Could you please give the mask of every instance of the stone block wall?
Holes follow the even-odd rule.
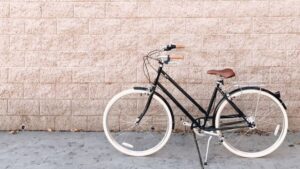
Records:
[[[147,81],[143,74],[142,63],[142,56],[150,50],[155,49],[171,42],[185,45],[187,49],[174,52],[185,56],[185,60],[173,65],[168,65],[166,69],[177,81],[201,103],[207,104],[216,77],[210,76],[205,73],[208,69],[215,69],[227,67],[233,68],[238,76],[226,81],[226,88],[230,90],[229,84],[236,82],[262,84],[273,91],[280,90],[283,98],[287,104],[291,130],[300,130],[300,0],[295,0],[0,0],[0,130],[7,130],[19,129],[23,125],[29,130],[46,130],[50,128],[56,130],[80,129],[91,131],[102,131],[102,115],[106,104],[112,96],[123,89],[138,85],[146,85]],[[182,127],[179,121],[182,115],[175,109],[178,128]],[[178,98],[185,102],[179,94]]]

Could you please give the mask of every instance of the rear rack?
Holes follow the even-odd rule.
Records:
[[[266,86],[267,85],[261,82],[252,82],[244,81],[240,81],[238,82],[233,82],[233,86],[236,87],[240,88],[239,87],[253,86],[262,87]]]

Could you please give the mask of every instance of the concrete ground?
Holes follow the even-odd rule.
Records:
[[[6,132],[0,132],[0,169],[170,169],[196,169],[200,167],[192,135],[190,134],[173,134],[167,145],[160,151],[152,156],[144,157],[131,157],[121,154],[112,147],[105,138],[104,133],[98,132],[79,132],[75,133],[69,132],[23,132],[13,135]],[[292,169],[300,168],[300,133],[289,133],[283,145],[276,151],[267,157],[255,159],[248,159],[239,157],[232,154],[221,145],[217,144],[216,139],[212,142],[207,169],[244,169],[248,168],[255,169]],[[206,137],[200,140],[202,152],[204,155],[205,143]]]

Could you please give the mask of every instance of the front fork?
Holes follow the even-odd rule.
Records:
[[[142,113],[137,117],[135,124],[138,125],[148,110],[150,106],[154,93],[155,92],[151,89],[154,87],[151,87],[150,90],[150,94],[144,109]]]
[[[148,110],[150,105],[153,98],[153,96],[155,92],[156,87],[158,83],[159,79],[160,76],[163,68],[163,63],[160,62],[160,64],[159,68],[157,72],[157,76],[152,86],[149,88],[150,94],[144,109],[142,113],[137,117],[135,124],[138,125]]]

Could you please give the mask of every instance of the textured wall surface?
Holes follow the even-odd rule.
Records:
[[[69,130],[75,128],[85,130],[102,130],[102,116],[105,105],[112,96],[123,89],[140,84],[145,86],[146,82],[142,70],[142,56],[148,51],[171,42],[187,45],[186,49],[175,53],[185,55],[185,60],[175,65],[170,65],[167,69],[171,75],[201,103],[207,104],[207,99],[210,95],[216,78],[205,73],[208,69],[228,67],[235,69],[237,76],[225,82],[227,86],[235,81],[241,83],[248,83],[253,82],[265,85],[273,91],[280,90],[287,105],[290,124],[290,129],[300,130],[300,0],[261,0],[257,1],[249,0],[227,0],[223,1],[207,0],[76,0],[0,0],[0,130],[18,129],[23,123],[28,130],[45,130],[49,128],[57,130]],[[181,114],[176,112],[176,122]]]

